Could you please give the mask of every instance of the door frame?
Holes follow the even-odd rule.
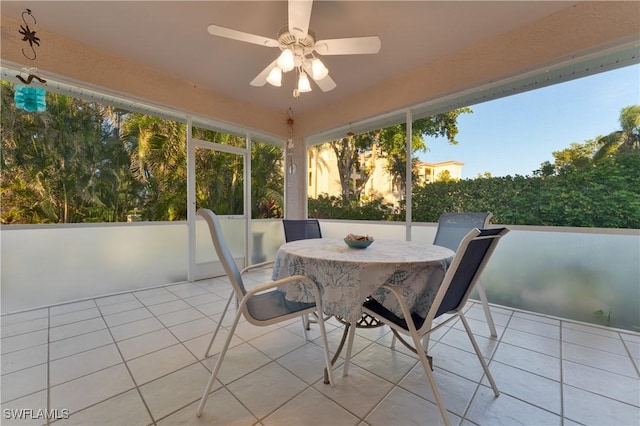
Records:
[[[188,240],[188,257],[187,280],[193,282],[197,277],[198,266],[196,262],[196,190],[195,155],[197,147],[209,150],[241,155],[243,159],[244,178],[243,187],[243,215],[237,217],[244,219],[244,252],[245,266],[248,266],[251,241],[249,237],[251,232],[251,163],[250,159],[251,147],[251,137],[250,133],[245,134],[246,146],[242,148],[192,138],[192,119],[188,116],[187,123],[187,216]]]

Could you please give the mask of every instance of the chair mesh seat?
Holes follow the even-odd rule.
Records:
[[[247,307],[252,317],[257,320],[265,321],[282,316],[309,309],[315,307],[315,303],[307,303],[290,301],[285,298],[285,293],[278,291],[272,291],[267,293],[257,294],[247,301]]]

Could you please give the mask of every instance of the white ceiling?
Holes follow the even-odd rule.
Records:
[[[329,92],[322,92],[316,85],[311,93],[303,93],[297,101],[292,98],[294,79],[292,73],[284,74],[282,87],[252,87],[248,83],[278,56],[280,50],[208,35],[207,25],[214,24],[275,39],[277,30],[287,22],[287,2],[283,1],[21,1],[1,0],[1,14],[20,21],[22,10],[29,8],[38,21],[31,29],[50,31],[141,63],[156,70],[244,101],[280,111],[292,107],[301,112],[327,105],[440,58],[482,42],[572,6],[577,2],[544,1],[314,1],[310,25],[318,39],[379,35],[383,46],[377,55],[326,56],[322,57],[338,87]],[[47,40],[43,37],[38,55],[56,54],[47,50]]]

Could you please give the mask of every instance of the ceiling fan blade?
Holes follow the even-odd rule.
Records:
[[[260,87],[264,86],[267,82],[267,78],[270,72],[276,64],[277,63],[277,59],[271,63],[253,79],[250,83],[250,85],[256,87]]]
[[[312,0],[288,0],[288,29],[290,33],[294,34],[298,39],[306,36],[308,32],[313,2]]]
[[[279,47],[279,44],[277,40],[231,29],[211,24],[207,28],[208,32],[212,35],[223,37],[240,41],[251,43],[268,47]]]
[[[360,37],[336,39],[329,39],[317,41],[315,44],[315,50],[318,54],[325,55],[337,55],[360,54],[373,54],[378,53],[381,47],[381,42],[379,36],[368,36],[364,37]]]
[[[323,92],[327,92],[334,89],[337,86],[333,79],[328,75],[327,76],[320,80],[314,80],[315,82],[320,88]]]
[[[327,92],[334,89],[337,86],[333,79],[328,75],[322,79],[318,80],[313,79],[313,74],[311,65],[308,63],[304,63],[303,67],[306,72],[313,80],[323,92]]]

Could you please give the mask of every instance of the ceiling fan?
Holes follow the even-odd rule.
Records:
[[[322,91],[326,92],[335,88],[336,84],[329,75],[329,71],[316,54],[323,55],[375,54],[379,52],[381,44],[379,36],[371,36],[347,38],[316,40],[315,35],[309,28],[313,0],[288,0],[288,25],[281,27],[277,34],[277,39],[268,38],[215,25],[209,25],[207,29],[209,34],[268,47],[278,47],[281,51],[280,55],[250,82],[251,86],[260,87],[268,83],[277,87],[281,86],[282,74],[294,70],[297,76],[298,84],[292,95],[297,98],[300,93],[312,91],[308,76],[312,78]]]

